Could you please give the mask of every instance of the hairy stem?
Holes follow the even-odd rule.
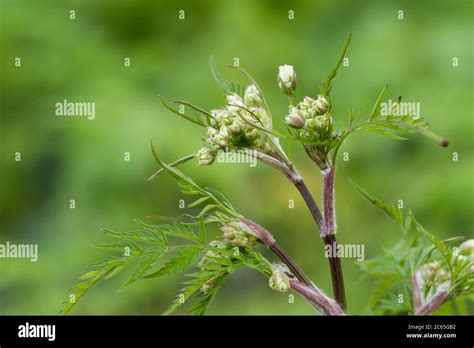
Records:
[[[320,210],[311,193],[305,183],[303,178],[295,169],[291,170],[283,163],[277,159],[257,151],[257,158],[268,165],[280,171],[293,183],[300,193],[309,209],[314,220],[319,230],[326,248],[335,249],[337,252],[337,241],[334,234],[335,230],[335,207],[334,184],[335,168],[329,168],[325,166],[323,172],[323,202],[325,214],[324,219]],[[346,302],[342,268],[340,260],[336,253],[331,253],[334,257],[328,257],[328,261],[331,275],[334,297],[341,306],[346,310]],[[329,172],[328,178],[324,180],[324,172]],[[330,220],[326,224],[326,217]]]
[[[323,236],[336,233],[335,210],[335,198],[334,194],[335,180],[335,167],[329,167],[322,171],[322,186],[323,190],[322,197],[322,201],[324,216],[324,220],[323,227],[321,232]]]
[[[308,286],[312,287],[314,285],[309,278],[297,264],[276,241],[272,235],[266,229],[252,221],[248,219],[245,219],[241,221],[248,226],[256,237],[276,255],[280,258],[283,263],[285,263],[295,276],[302,282]]]
[[[303,198],[320,232],[322,233],[323,225],[323,217],[314,199],[305,183],[302,178],[299,180],[293,180],[289,178],[298,190]]]
[[[345,315],[343,310],[336,301],[330,298],[315,286],[310,287],[302,283],[296,279],[290,279],[290,287],[295,291],[301,295],[316,308],[320,311],[326,315]]]
[[[291,271],[293,275],[290,275],[290,287],[306,299],[312,305],[318,310],[326,315],[345,315],[344,311],[337,302],[325,295],[319,288],[314,285],[311,281],[296,263],[276,241],[272,235],[263,227],[248,219],[244,219],[241,221],[251,229],[250,233],[254,235],[275,254],[279,257],[281,261],[285,263]]]
[[[343,275],[341,261],[337,252],[336,226],[335,209],[335,197],[334,193],[335,187],[335,167],[328,167],[322,171],[322,185],[323,187],[322,200],[324,215],[324,219],[323,226],[321,230],[322,237],[326,248],[334,252],[329,253],[328,258],[331,274],[334,297],[344,310],[347,308],[346,303],[345,291]]]
[[[419,307],[415,309],[415,315],[429,315],[441,306],[448,299],[449,295],[450,294],[446,291],[442,291],[437,294],[431,298],[431,300],[425,303]]]

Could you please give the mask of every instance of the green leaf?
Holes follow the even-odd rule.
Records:
[[[213,300],[217,294],[219,290],[227,278],[229,274],[224,274],[226,275],[222,275],[215,279],[215,282],[212,288],[207,292],[200,291],[194,299],[194,303],[189,310],[191,314],[200,316],[205,314],[208,310]]]
[[[181,192],[188,195],[200,195],[204,197],[208,197],[212,200],[215,209],[220,211],[220,212],[232,217],[240,218],[240,215],[232,208],[226,204],[226,200],[219,199],[219,198],[207,189],[202,188],[194,182],[191,178],[187,176],[178,169],[170,166],[161,161],[157,154],[152,141],[151,142],[151,149],[156,162],[169,174],[172,176],[181,188],[182,190]]]
[[[200,255],[202,249],[198,247],[194,246],[188,246],[179,251],[178,251],[176,256],[172,258],[167,262],[166,262],[162,268],[157,271],[146,275],[142,277],[146,279],[154,278],[166,275],[170,275],[175,273],[180,272],[190,267],[196,263]]]
[[[174,167],[176,167],[189,161],[193,159],[198,155],[196,154],[190,154],[175,161],[169,164],[169,166]],[[146,183],[150,182],[152,180],[165,171],[163,170],[165,169],[161,168],[158,170],[149,177],[146,181]]]
[[[134,283],[138,280],[142,278],[142,275],[149,271],[154,265],[159,258],[163,255],[163,251],[156,251],[158,252],[153,252],[146,255],[143,259],[138,265],[128,281],[119,289],[119,292],[123,291],[124,289]]]
[[[380,135],[396,140],[406,140],[406,138],[402,137],[387,131],[379,129],[366,129],[368,132]]]
[[[90,271],[77,279],[81,280],[88,279],[73,286],[70,290],[71,293],[68,299],[66,299],[63,303],[60,313],[64,315],[69,313],[73,308],[78,301],[95,285],[104,279],[110,278],[110,275],[117,269],[121,269],[121,267],[127,260],[116,258],[110,258],[96,263],[96,268],[92,271]]]
[[[165,108],[177,115],[189,121],[202,127],[207,127],[207,124],[200,119],[199,117],[195,117],[189,116],[184,113],[179,112],[179,111],[174,109],[166,103],[162,97],[160,95],[159,97],[161,102]]]
[[[235,82],[223,79],[219,73],[215,65],[212,55],[209,59],[209,61],[211,72],[214,78],[227,94],[236,94],[242,97],[243,97],[244,91],[240,84],[235,83]]]
[[[353,132],[356,131],[366,131],[385,135],[393,138],[395,135],[386,131],[385,129],[393,130],[398,132],[407,133],[418,133],[430,139],[435,141],[440,145],[444,147],[448,146],[449,142],[448,140],[432,132],[428,123],[422,118],[413,118],[413,116],[408,115],[406,116],[389,116],[381,118],[377,117],[370,121],[361,124],[354,128]]]
[[[209,196],[205,196],[200,198],[188,205],[188,208],[192,208],[197,206],[209,200],[210,198]]]
[[[386,93],[388,88],[388,84],[386,85],[385,85],[378,97],[376,102],[373,107],[369,118],[369,121],[371,121],[376,117],[380,115],[380,106]]]
[[[349,180],[354,186],[361,194],[365,198],[374,205],[383,211],[399,225],[403,230],[403,214],[401,209],[396,206],[396,205],[384,202],[384,201],[373,198],[368,192],[363,189],[353,181]]]
[[[347,50],[351,42],[352,37],[351,33],[346,39],[342,50],[336,65],[330,72],[328,76],[324,82],[323,81],[322,93],[328,98],[331,91],[331,84],[333,79],[335,78],[344,58],[346,55]]]

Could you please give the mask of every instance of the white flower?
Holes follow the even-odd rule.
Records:
[[[283,93],[284,93],[289,96],[293,94],[296,88],[296,74],[292,65],[284,65],[279,67],[278,80],[278,84]]]
[[[244,96],[244,100],[245,104],[249,107],[253,106],[257,106],[261,104],[262,100],[259,92],[255,85],[252,84],[247,87]]]

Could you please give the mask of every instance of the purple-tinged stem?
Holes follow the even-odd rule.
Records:
[[[305,284],[294,278],[290,280],[290,287],[295,291],[301,295],[316,308],[320,311],[326,315],[345,315],[345,313],[338,303],[326,295],[320,290],[316,286],[310,287]]]

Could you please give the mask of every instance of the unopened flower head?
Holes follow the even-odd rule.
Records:
[[[278,84],[283,93],[284,93],[289,96],[291,96],[294,92],[296,88],[296,74],[292,65],[284,65],[279,67],[278,80]]]
[[[216,151],[211,149],[207,147],[202,147],[198,152],[196,157],[199,165],[209,165],[213,163],[215,159],[216,155]]]
[[[303,101],[298,104],[298,106],[302,113],[305,118],[312,118],[316,116],[325,114],[329,108],[329,103],[326,98],[322,95],[318,95],[317,99],[314,99],[308,96],[304,97]]]
[[[205,141],[207,147],[215,149],[215,153],[219,150],[226,151],[246,149],[256,149],[264,153],[268,153],[271,149],[265,132],[257,128],[257,126],[272,129],[271,120],[266,110],[263,106],[261,96],[258,90],[254,85],[249,85],[246,90],[245,98],[247,106],[241,96],[234,93],[226,96],[226,107],[215,109],[210,112],[212,119],[210,125],[207,130]],[[212,163],[209,155],[203,149],[200,158],[203,164]]]
[[[430,263],[425,264],[420,267],[418,273],[421,279],[423,284],[428,287],[433,287],[437,288],[439,285],[444,283],[449,280],[449,273],[444,269],[439,261],[435,261]]]
[[[303,128],[305,125],[305,119],[302,113],[299,109],[294,107],[292,111],[289,115],[285,117],[285,121],[287,125],[293,128]]]
[[[324,114],[328,111],[329,107],[329,103],[326,98],[322,95],[318,95],[318,97],[314,103],[313,106],[315,110],[318,115],[322,115]]]

